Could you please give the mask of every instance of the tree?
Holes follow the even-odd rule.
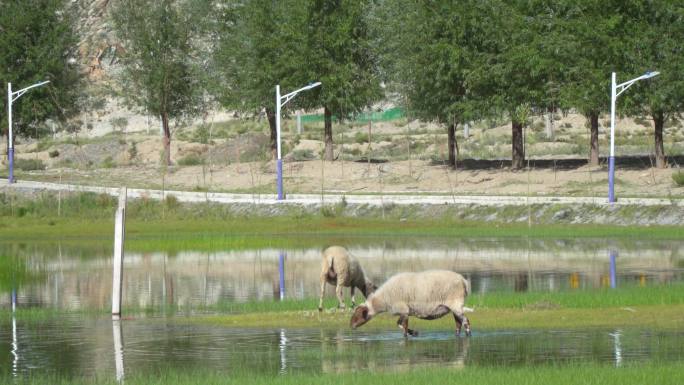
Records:
[[[303,56],[307,60],[304,68],[306,76],[301,80],[306,83],[314,81],[322,81],[322,86],[302,96],[303,105],[311,108],[323,105],[324,115],[325,160],[333,161],[333,150],[332,117],[334,113],[341,120],[354,113],[359,112],[381,98],[383,94],[380,84],[378,65],[367,23],[366,13],[369,3],[365,0],[312,0],[308,3],[306,24],[302,28],[306,31],[307,37],[306,51]]]
[[[46,80],[52,82],[47,86],[33,89],[22,97],[12,108],[14,129],[12,134],[33,137],[38,131],[38,125],[47,119],[51,119],[64,123],[77,112],[80,82],[80,77],[75,59],[76,39],[64,0],[8,1],[0,0],[0,48],[0,79],[3,90],[0,115],[4,117],[3,132],[8,135],[7,114],[6,83],[11,82],[15,90]]]
[[[684,3],[680,1],[676,2],[659,0],[647,3],[636,2],[626,10],[630,19],[628,29],[633,31],[628,61],[630,72],[637,76],[649,70],[659,71],[660,75],[656,78],[639,83],[626,100],[631,113],[650,115],[654,125],[654,148],[656,167],[663,168],[667,166],[663,143],[663,129],[666,122],[680,113],[684,107],[684,52],[681,43],[684,32]]]
[[[272,155],[276,153],[275,86],[280,84],[282,90],[290,90],[301,85],[301,79],[305,77],[303,68],[307,59],[304,55],[305,39],[303,34],[305,19],[305,8],[300,1],[290,0],[277,1],[267,0],[248,0],[234,5],[226,1],[221,2],[218,29],[218,42],[214,57],[214,66],[217,72],[217,83],[222,87],[213,90],[223,106],[245,112],[257,114],[265,108],[270,128]]]
[[[171,140],[170,120],[197,115],[201,107],[202,99],[200,77],[197,73],[198,61],[193,55],[195,49],[192,44],[193,40],[201,30],[201,24],[193,19],[195,12],[189,12],[185,7],[194,5],[194,1],[168,0],[118,0],[112,11],[112,17],[117,35],[122,39],[125,51],[122,60],[124,67],[120,77],[123,97],[131,105],[150,112],[161,120],[163,132],[164,163],[171,164],[170,144]]]
[[[448,164],[455,168],[457,147],[455,131],[458,123],[477,117],[477,102],[469,92],[467,75],[472,69],[474,53],[481,49],[481,41],[475,38],[481,36],[487,26],[480,21],[487,3],[479,1],[438,2],[388,1],[378,3],[374,11],[374,23],[379,41],[375,46],[382,47],[381,63],[390,86],[401,94],[410,114],[425,120],[433,120],[446,125],[448,141]]]

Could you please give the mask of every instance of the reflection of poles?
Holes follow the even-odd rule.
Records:
[[[116,378],[117,382],[123,382],[124,376],[123,346],[122,329],[122,325],[120,320],[113,320],[113,331],[114,353],[115,358]]]
[[[621,330],[617,329],[614,333],[610,333],[610,336],[612,336],[614,341],[614,354],[615,366],[618,367],[622,366],[622,353],[620,337],[621,337]]]
[[[616,259],[617,253],[614,249],[609,251],[610,265],[610,287],[612,288],[616,288]]]
[[[280,358],[280,374],[285,374],[287,369],[286,351],[287,343],[287,339],[285,333],[285,329],[280,329],[280,338],[279,342]]]
[[[12,289],[12,358],[12,374],[15,378],[19,373],[19,344],[17,341],[17,319],[14,314],[16,306],[17,300],[17,294],[16,290]]]
[[[284,299],[285,293],[285,282],[284,263],[285,253],[281,251],[279,254],[279,297],[281,301]]]

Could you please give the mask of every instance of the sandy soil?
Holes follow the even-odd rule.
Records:
[[[589,196],[607,196],[607,183],[608,173],[606,167],[574,166],[571,161],[557,161],[555,170],[547,161],[537,167],[533,161],[529,169],[513,171],[502,163],[492,162],[470,165],[454,170],[444,166],[416,160],[373,164],[344,161],[327,162],[315,161],[284,162],[284,188],[287,193],[309,193],[332,192],[355,193],[434,193],[464,195],[528,195]],[[275,191],[275,161],[234,164],[226,166],[201,166],[171,167],[167,169],[144,167],[124,167],[88,170],[56,169],[25,174],[25,179],[46,180],[99,185],[160,188],[207,191],[264,192]],[[684,197],[684,188],[675,186],[671,177],[673,170],[626,165],[622,168],[619,162],[616,173],[616,196]]]
[[[309,150],[316,160],[294,161],[291,153],[284,157],[284,186],[286,193],[309,193],[332,192],[355,193],[432,193],[466,195],[522,195],[607,196],[608,172],[605,162],[599,167],[592,167],[579,155],[539,156],[529,162],[529,167],[522,170],[510,170],[510,161],[464,159],[456,170],[425,159],[425,154],[444,154],[446,150],[446,136],[440,126],[414,121],[402,126],[382,123],[373,126],[373,150],[394,145],[385,138],[402,138],[412,132],[412,140],[431,143],[422,154],[411,154],[410,160],[375,163],[344,161],[324,162],[317,158],[323,147],[322,141],[300,138],[293,150]],[[235,163],[242,154],[268,151],[268,136],[264,134],[243,135],[233,140],[215,139],[211,145],[188,142],[176,139],[172,140],[172,160],[177,161],[191,154],[203,157],[207,164],[196,166],[172,166],[165,169],[159,166],[161,142],[159,137],[139,133],[128,136],[106,138],[83,145],[61,143],[39,151],[37,142],[17,145],[17,158],[42,160],[49,168],[44,171],[19,172],[19,178],[36,180],[111,186],[126,185],[130,187],[214,191],[251,192],[275,192],[275,161]],[[626,156],[628,146],[622,144],[616,168],[616,196],[684,197],[684,187],[676,187],[671,176],[684,161],[681,155],[670,156],[671,168],[659,169],[651,167],[653,160],[646,156]],[[568,145],[563,136],[586,134],[583,117],[569,114],[557,122],[557,134],[554,141],[530,144],[530,149],[537,150],[543,145],[541,153],[562,154],[555,147]],[[472,140],[484,143],[487,136],[503,137],[511,128],[505,125],[489,129],[472,129]],[[647,128],[628,119],[620,121],[622,136],[651,135]],[[369,144],[346,141],[344,152],[348,154],[356,149],[365,153]],[[681,126],[668,131],[669,138],[682,136]],[[346,131],[346,135],[352,137],[359,132],[366,132],[365,126]],[[136,144],[134,161],[130,159],[132,142]],[[58,157],[49,154],[59,150]],[[497,145],[509,147],[505,142]]]

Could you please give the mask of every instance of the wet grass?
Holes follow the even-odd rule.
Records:
[[[227,373],[212,370],[168,368],[150,372],[137,371],[125,376],[125,383],[145,385],[226,384],[310,384],[314,385],[327,384],[372,384],[383,383],[421,385],[461,383],[472,385],[486,384],[529,385],[541,384],[574,385],[606,385],[681,384],[684,379],[684,362],[648,362],[620,367],[597,364],[542,365],[514,367],[480,366],[467,366],[460,368],[428,367],[407,367],[403,371],[375,372],[364,370],[340,373],[290,373],[283,375],[275,375],[237,369]],[[61,378],[57,376],[32,375],[27,377],[12,378],[6,375],[4,383],[11,383],[21,385],[46,384],[63,385],[99,384],[106,385],[118,383],[113,376],[106,378],[102,376],[75,378]]]

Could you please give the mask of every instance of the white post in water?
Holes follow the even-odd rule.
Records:
[[[127,191],[127,187],[121,187],[119,194],[118,207],[116,212],[115,221],[114,246],[113,267],[112,311],[112,315],[115,320],[120,318],[121,312],[122,286],[124,249],[125,229],[125,214]]]

